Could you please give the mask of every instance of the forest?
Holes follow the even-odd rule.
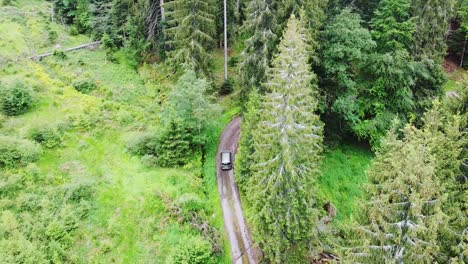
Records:
[[[151,263],[174,264],[258,263],[446,263],[457,264],[468,263],[468,5],[468,0],[0,0],[0,263]],[[224,133],[236,118],[241,118],[233,170],[229,172],[241,204],[241,215],[229,216],[224,210],[217,159]],[[230,218],[239,218],[247,224],[252,245],[241,245],[241,253],[234,250],[228,228],[240,229]]]

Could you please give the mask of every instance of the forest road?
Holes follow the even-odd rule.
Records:
[[[225,229],[227,233],[230,245],[232,257],[232,263],[237,264],[247,263],[254,264],[258,263],[258,257],[257,249],[252,244],[251,236],[244,217],[237,185],[234,178],[234,170],[224,171],[220,169],[220,153],[223,151],[231,151],[233,154],[233,161],[235,161],[235,155],[237,151],[240,129],[241,117],[235,118],[227,125],[222,133],[218,147],[216,162],[217,166],[217,180],[223,214]]]

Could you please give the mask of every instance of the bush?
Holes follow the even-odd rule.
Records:
[[[168,258],[168,263],[175,264],[207,264],[214,263],[211,254],[211,246],[209,242],[200,238],[194,238],[187,241],[185,241],[174,248],[172,255]]]
[[[53,148],[58,146],[62,144],[63,138],[63,133],[62,129],[61,129],[56,126],[52,126],[47,125],[40,127],[36,127],[30,130],[29,133],[31,139],[44,146],[48,148]]]
[[[3,113],[9,116],[14,116],[22,114],[26,112],[30,109],[33,104],[35,100],[32,89],[28,87],[23,84],[19,82],[9,87],[7,86],[2,92],[1,90],[0,96],[1,106]]]
[[[36,143],[28,140],[7,136],[0,136],[0,167],[15,167],[25,165],[28,163],[36,161],[41,153],[41,147]]]
[[[79,80],[73,83],[73,87],[78,91],[85,94],[89,93],[97,88],[97,86],[92,82],[88,80]]]
[[[185,129],[173,122],[169,127],[161,131],[150,133],[140,133],[130,134],[125,141],[127,149],[133,154],[142,156],[144,157],[143,162],[148,166],[155,165],[163,167],[173,167],[185,165],[193,155],[194,151],[193,150],[192,137],[189,130]]]
[[[238,64],[239,60],[240,59],[236,56],[233,56],[229,59],[228,63],[230,67],[234,67]]]
[[[76,26],[71,26],[68,31],[71,36],[75,36],[79,34],[79,32]]]
[[[234,89],[234,84],[232,79],[231,78],[227,78],[229,79],[225,80],[220,88],[219,93],[221,95],[226,95],[232,93]]]

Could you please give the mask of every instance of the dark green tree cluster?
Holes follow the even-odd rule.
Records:
[[[435,18],[429,13],[416,14],[417,3],[403,0],[382,0],[377,5],[370,20],[366,24],[350,9],[345,8],[327,24],[324,33],[324,39],[328,43],[323,47],[322,58],[325,75],[322,76],[323,91],[326,98],[326,120],[330,125],[330,129],[341,128],[345,134],[349,131],[360,138],[369,140],[374,146],[378,146],[380,138],[386,134],[393,119],[397,118],[404,122],[415,119],[419,120],[433,98],[441,94],[445,78],[440,63],[446,52],[445,42],[431,46],[426,43],[438,43],[440,38],[444,39],[445,31],[432,29],[431,23],[438,23],[438,26],[447,28],[452,2],[438,2],[436,8],[446,11],[444,16]],[[434,55],[418,55],[414,52],[419,49],[421,53]],[[436,22],[425,23],[429,20],[436,20]],[[434,38],[432,42],[426,39]]]

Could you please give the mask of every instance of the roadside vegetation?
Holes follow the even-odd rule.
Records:
[[[254,244],[261,252],[262,261],[270,263],[320,263],[326,258],[347,262],[467,263],[466,240],[467,144],[466,140],[468,75],[466,69],[468,2],[464,0],[433,1],[413,0],[350,1],[314,0],[177,0],[167,1],[79,0],[0,0],[0,263],[148,263],[189,264],[232,263],[231,254],[225,233],[216,178],[216,151],[221,132],[233,117],[243,115],[235,173]],[[64,49],[100,40],[100,45],[70,52]],[[224,29],[229,33],[226,68],[224,54]],[[53,54],[38,61],[30,58],[47,51]],[[227,8],[227,25],[223,20],[223,3]]]

